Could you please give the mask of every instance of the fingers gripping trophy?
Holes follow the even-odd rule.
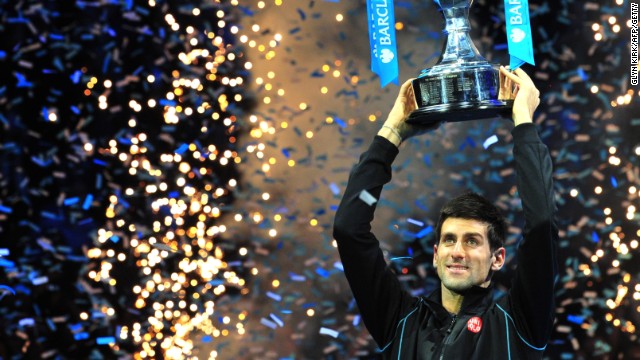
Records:
[[[485,119],[500,117],[510,118],[513,101],[500,99],[500,91],[499,65],[490,63],[480,55],[469,35],[470,27],[468,16],[473,0],[433,0],[439,7],[445,22],[444,32],[447,38],[440,58],[435,66],[422,70],[418,77],[411,82],[418,108],[412,112],[407,122],[417,125],[431,125],[436,122],[452,122]]]

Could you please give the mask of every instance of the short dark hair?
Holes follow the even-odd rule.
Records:
[[[504,217],[496,206],[482,196],[478,194],[468,191],[454,198],[444,205],[440,212],[440,216],[436,228],[436,245],[440,241],[442,225],[447,218],[457,218],[482,221],[488,225],[488,234],[491,251],[495,251],[504,245],[506,230],[506,222]]]

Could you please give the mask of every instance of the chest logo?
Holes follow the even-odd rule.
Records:
[[[469,319],[467,323],[467,329],[472,332],[474,333],[478,333],[481,331],[482,327],[482,322],[481,318],[476,316]]]

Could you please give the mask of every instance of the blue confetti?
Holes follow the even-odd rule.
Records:
[[[184,154],[184,153],[187,149],[188,151],[189,145],[185,143],[183,143],[175,150],[175,154],[181,155]]]
[[[94,198],[92,194],[88,194],[86,197],[84,202],[82,206],[83,210],[87,210],[90,208],[92,201],[93,203],[93,198]]]
[[[409,260],[413,260],[413,258],[411,257],[392,257],[394,258],[390,258],[390,261]]]
[[[0,285],[0,290],[4,290],[9,292],[14,295],[16,294],[15,290],[8,286],[4,285]]]
[[[333,119],[335,123],[339,125],[343,129],[347,127],[347,125],[345,121],[337,117],[334,117]]]
[[[79,83],[82,72],[80,70],[76,70],[70,77],[72,81],[74,84],[78,84]]]
[[[375,197],[365,190],[362,190],[359,195],[359,199],[363,201],[370,206],[371,206],[377,202],[377,200]]]
[[[303,19],[303,22],[306,18],[306,14],[299,8],[298,7],[297,11],[302,21]]]
[[[254,12],[247,7],[245,6],[236,6],[241,9],[245,15],[249,16],[253,16],[254,14]]]
[[[79,202],[79,198],[77,197],[71,197],[73,198],[68,198],[64,200],[63,204],[66,206],[70,206],[75,204]]]
[[[7,19],[8,23],[25,23],[28,21],[24,18],[20,17],[18,18],[9,18]]]
[[[422,238],[429,234],[433,232],[433,227],[431,226],[429,226],[423,229],[414,236],[417,238]]]
[[[115,344],[116,340],[115,337],[111,336],[112,337],[99,337],[95,340],[98,345],[102,345]]]
[[[334,268],[335,268],[341,271],[344,271],[344,268],[342,262],[338,261],[337,260],[334,264]]]
[[[585,71],[582,68],[578,68],[577,71],[578,74],[581,78],[584,81],[588,80],[588,76]]]
[[[498,143],[498,139],[496,135],[492,135],[492,136],[486,139],[483,144],[484,149],[486,149],[490,147],[491,145],[496,143],[497,141]]]
[[[160,101],[159,99],[159,104],[162,106],[176,106],[177,104],[178,103],[174,100],[161,99]]]
[[[508,44],[506,43],[503,43],[499,44],[495,44],[493,47],[494,50],[499,51],[508,49]]]
[[[94,221],[93,220],[92,218],[88,218],[81,220],[78,222],[78,226],[83,226],[89,224],[90,224]]]
[[[306,281],[306,277],[305,276],[292,273],[289,273],[290,277],[291,280],[297,282],[302,282]]]
[[[325,327],[321,327],[320,330],[320,334],[327,335],[332,336],[330,337],[336,338],[339,336],[339,332]]]
[[[302,306],[303,310],[304,309],[312,308],[316,306],[316,303],[312,302],[308,303],[304,303]]]
[[[85,332],[82,332],[74,334],[74,340],[78,341],[83,340],[85,340],[89,338],[89,334]]]
[[[272,313],[271,312],[270,317],[279,327],[283,327],[284,326],[284,322],[278,317],[274,314]]]
[[[472,138],[469,136],[467,136],[464,141],[459,148],[459,150],[462,150],[468,146],[472,148],[475,148],[476,145]]]
[[[584,323],[584,319],[582,316],[572,315],[568,315],[567,318],[568,321],[576,324],[581,325]]]
[[[270,320],[265,318],[261,318],[260,323],[274,330],[277,328],[277,324]]]
[[[359,94],[357,90],[355,90],[347,91],[346,89],[342,89],[336,93],[335,96],[336,97],[345,96],[349,97],[353,97],[355,99],[359,99]]]
[[[25,76],[17,72],[14,72],[14,76],[16,76],[17,80],[17,85],[15,85],[19,88],[26,87],[32,87],[33,84],[31,82],[27,81]]]
[[[41,214],[42,217],[54,220],[57,220],[57,216],[54,214],[48,211],[42,211]]]
[[[266,294],[268,297],[278,302],[282,300],[282,298],[281,296],[270,291],[267,291]]]
[[[326,270],[320,267],[319,267],[317,268],[316,268],[315,272],[322,277],[326,278],[330,276],[330,273]]]
[[[427,167],[431,167],[432,165],[430,157],[428,154],[425,154],[423,157],[423,161]]]

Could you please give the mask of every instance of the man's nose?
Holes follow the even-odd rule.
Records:
[[[459,241],[457,241],[454,246],[451,253],[454,258],[464,258],[465,255],[463,246],[461,242]]]

